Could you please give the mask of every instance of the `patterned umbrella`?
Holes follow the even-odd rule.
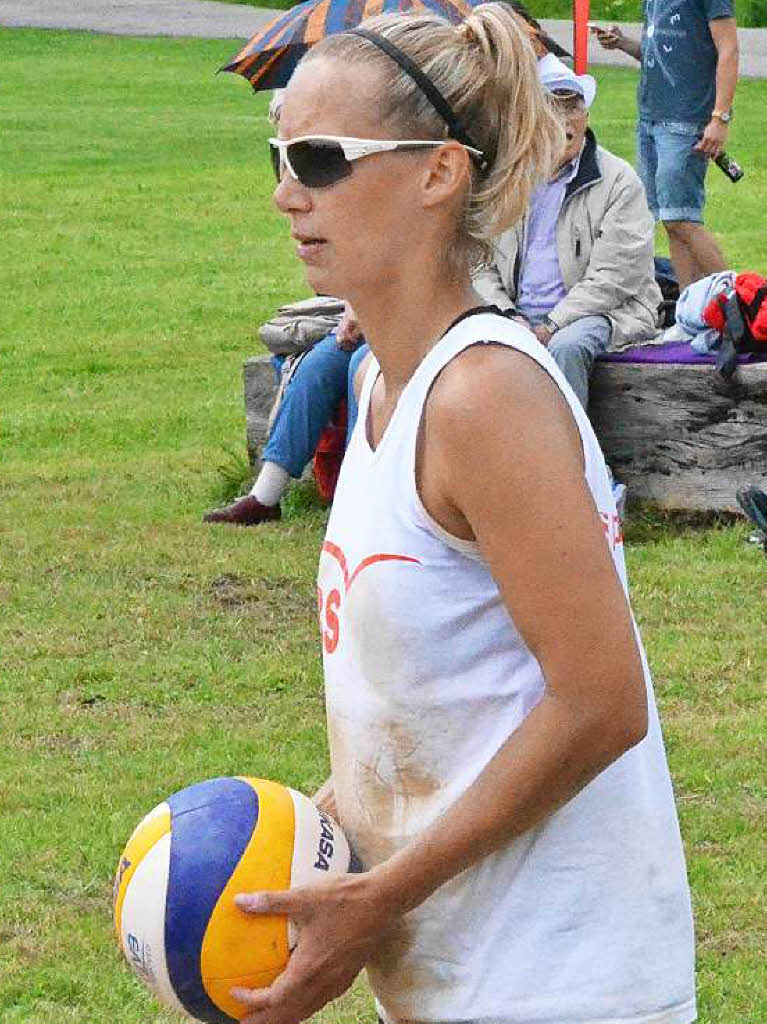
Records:
[[[300,59],[309,47],[326,36],[356,27],[364,18],[383,13],[437,13],[457,25],[480,0],[307,0],[280,15],[257,33],[233,59],[219,70],[241,74],[250,81],[255,91],[284,87]],[[512,5],[523,20],[539,55],[548,51],[556,52],[560,49],[546,35],[516,0]]]

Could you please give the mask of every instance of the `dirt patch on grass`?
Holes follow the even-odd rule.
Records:
[[[259,577],[252,578],[229,573],[215,577],[211,582],[209,590],[212,598],[220,607],[237,612],[251,614],[258,619],[258,628],[269,631],[285,627],[286,623],[297,620],[305,622],[308,617],[314,618],[315,598],[313,591],[299,585],[294,579],[286,577],[271,578]]]
[[[41,949],[39,938],[34,923],[6,922],[0,929],[0,944],[8,953],[12,954],[14,960],[21,963],[32,964],[43,962],[46,957],[45,951]]]
[[[763,951],[767,945],[767,934],[764,930],[747,927],[735,929],[726,927],[708,926],[697,918],[696,923],[696,941],[699,953],[711,953],[723,957],[745,952],[754,952],[761,956]]]

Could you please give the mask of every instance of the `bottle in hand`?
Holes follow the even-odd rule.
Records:
[[[741,166],[730,156],[726,152],[722,151],[713,161],[733,183],[738,181],[744,176],[744,172]]]

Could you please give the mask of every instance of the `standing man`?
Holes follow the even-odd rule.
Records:
[[[626,36],[616,24],[608,30],[593,28],[598,40],[605,49],[621,49],[642,63],[638,93],[638,171],[646,189],[651,211],[663,223],[669,238],[670,255],[681,288],[706,275],[726,269],[724,257],[714,237],[703,227],[704,181],[709,158],[715,158],[723,151],[733,113],[733,102],[738,74],[738,47],[733,0],[644,0],[644,27],[641,43]]]

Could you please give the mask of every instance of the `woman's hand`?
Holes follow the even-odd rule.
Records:
[[[532,328],[532,330],[537,340],[545,347],[547,347],[554,333],[548,327],[543,324],[540,324]]]
[[[298,939],[285,971],[266,989],[233,988],[230,994],[248,1010],[242,1024],[299,1024],[346,991],[377,948],[382,937],[395,921],[396,914],[375,891],[375,884],[370,875],[345,875],[319,884],[274,892],[238,895],[234,901],[244,912],[252,914],[286,914],[298,930]]]
[[[340,322],[336,330],[336,339],[338,347],[343,351],[352,351],[357,348],[362,339],[362,332],[355,312],[350,303],[345,302],[344,307],[344,312]]]

